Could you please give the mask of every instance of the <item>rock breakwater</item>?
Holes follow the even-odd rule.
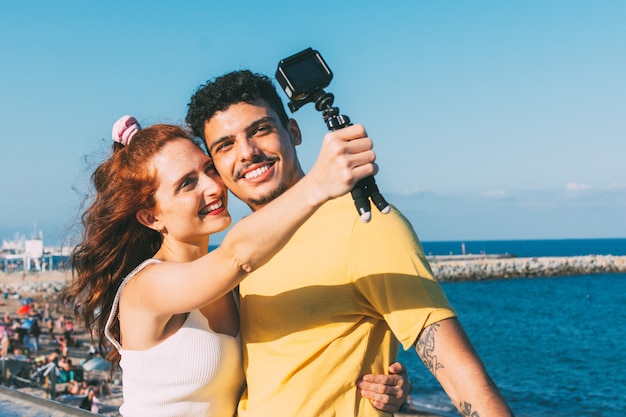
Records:
[[[463,256],[440,259],[436,257],[429,257],[429,261],[435,277],[440,281],[470,281],[524,277],[548,277],[574,275],[582,275],[606,273],[626,273],[626,256],[598,255],[586,255],[588,256],[520,258],[476,257],[467,258]]]

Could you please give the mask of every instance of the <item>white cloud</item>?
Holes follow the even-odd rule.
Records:
[[[591,187],[587,185],[583,184],[579,184],[574,182],[570,182],[565,185],[566,190],[571,191],[580,191],[589,190]]]
[[[420,194],[429,193],[430,191],[429,189],[416,187],[415,188],[402,190],[398,192],[397,193],[401,195],[408,196],[410,196]]]
[[[509,194],[506,190],[502,189],[497,189],[499,190],[492,190],[484,192],[481,195],[484,197],[496,199],[500,199],[505,198],[509,196]]]

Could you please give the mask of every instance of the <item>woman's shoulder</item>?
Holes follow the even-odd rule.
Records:
[[[122,281],[118,288],[117,293],[117,297],[121,298],[123,293],[125,298],[127,298],[127,295],[135,291],[137,287],[140,291],[144,291],[140,288],[144,285],[141,285],[142,279],[140,279],[146,271],[151,269],[150,266],[162,263],[163,261],[152,258],[149,258],[142,262],[129,273],[126,276]]]
[[[136,275],[143,270],[149,265],[153,264],[162,263],[163,261],[156,259],[152,258],[148,258],[141,263],[135,268],[125,277],[125,281],[127,281],[131,279]]]

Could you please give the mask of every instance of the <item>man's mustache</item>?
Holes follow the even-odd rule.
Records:
[[[248,170],[252,165],[262,163],[274,163],[280,160],[278,157],[269,157],[265,155],[258,155],[253,158],[252,161],[246,163],[239,168],[233,177],[234,182],[244,178],[244,172]]]

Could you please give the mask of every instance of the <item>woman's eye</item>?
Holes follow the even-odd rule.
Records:
[[[195,179],[190,179],[192,178],[188,179],[187,179],[182,182],[180,187],[181,189],[189,186],[194,184],[195,183]]]

